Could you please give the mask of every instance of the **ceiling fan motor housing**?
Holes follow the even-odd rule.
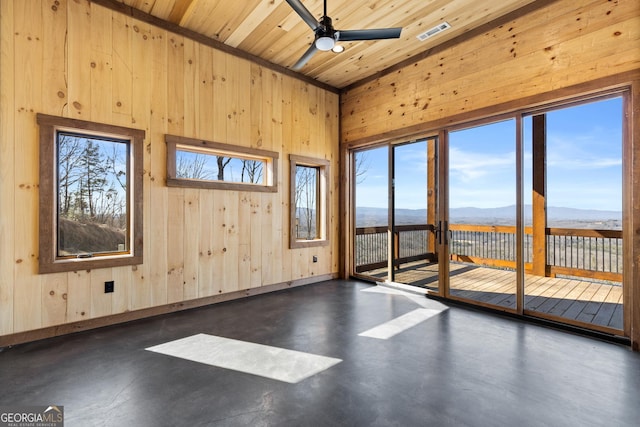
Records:
[[[318,49],[324,51],[330,50],[334,47],[335,43],[335,38],[336,32],[333,27],[331,18],[327,16],[323,16],[319,22],[319,25],[316,30],[315,44]]]

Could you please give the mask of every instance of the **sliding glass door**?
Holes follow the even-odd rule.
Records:
[[[526,313],[613,333],[623,329],[622,252],[622,190],[623,98],[619,96],[550,110],[524,118],[526,164],[525,178],[526,213],[530,230],[528,251],[531,255],[531,263],[525,277],[525,300],[524,309]]]
[[[447,177],[449,236],[448,296],[465,301],[615,334],[623,330],[623,280],[622,199],[623,97],[615,96],[537,111],[533,114],[515,115],[513,119],[453,131],[448,134],[448,173]]]
[[[354,210],[353,251],[353,258],[354,274],[377,281],[385,281],[389,280],[388,258],[389,248],[388,234],[390,226],[389,217],[389,146],[381,147],[353,152],[352,182],[354,183]]]
[[[391,249],[390,255],[392,260],[391,281],[428,289],[437,292],[439,274],[435,233],[437,222],[437,192],[436,187],[437,179],[436,166],[437,138],[429,138],[403,144],[393,145],[392,150],[391,193],[392,208]]]
[[[436,236],[437,216],[437,138],[428,138],[415,141],[352,152],[352,176],[354,198],[353,265],[354,274],[372,280],[402,283],[434,292],[439,292],[438,280],[439,271]]]
[[[618,335],[623,331],[623,166],[624,128],[624,95],[612,93],[600,97],[513,114],[501,120],[441,131],[438,137],[353,152],[353,178],[355,196],[354,273],[378,280],[407,284],[450,298],[514,313],[538,317]]]
[[[484,305],[504,307],[516,310],[516,255],[517,251],[516,220],[517,187],[516,182],[516,120],[507,120],[449,132],[449,166],[448,183],[449,205],[448,219],[450,260],[449,265],[449,296],[466,299]]]

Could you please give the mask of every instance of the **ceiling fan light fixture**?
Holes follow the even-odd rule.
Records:
[[[315,45],[318,50],[324,51],[328,51],[333,49],[335,45],[335,41],[334,38],[326,35],[318,37],[315,41]]]
[[[332,24],[332,20],[327,14],[327,0],[323,0],[324,13],[320,20],[316,20],[315,16],[302,4],[302,0],[285,0],[289,5],[315,33],[314,41],[305,52],[302,56],[292,67],[292,69],[298,71],[319,51],[331,51],[338,53],[345,51],[344,47],[338,44],[342,42],[379,40],[400,38],[402,27],[374,29],[346,30],[337,31]]]

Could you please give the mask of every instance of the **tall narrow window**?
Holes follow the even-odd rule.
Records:
[[[40,173],[40,273],[136,264],[142,263],[142,149],[144,131],[42,115],[38,115],[41,160]]]
[[[313,246],[319,246],[328,244],[328,216],[327,212],[328,200],[328,181],[329,161],[305,157],[290,155],[291,197],[290,202],[291,210],[290,247],[295,248]]]
[[[296,239],[301,240],[313,240],[319,238],[320,227],[318,222],[319,218],[317,214],[318,201],[320,168],[311,166],[297,165],[296,170],[295,203],[296,207]]]

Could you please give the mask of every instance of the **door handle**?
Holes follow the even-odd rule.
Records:
[[[438,225],[435,229],[436,237],[439,245],[443,245],[443,235],[444,237],[444,244],[447,244],[448,240],[448,222],[446,221],[438,221]]]
[[[449,236],[448,221],[444,221],[444,229],[442,235],[443,233],[444,239],[444,244],[447,245],[449,241]]]

